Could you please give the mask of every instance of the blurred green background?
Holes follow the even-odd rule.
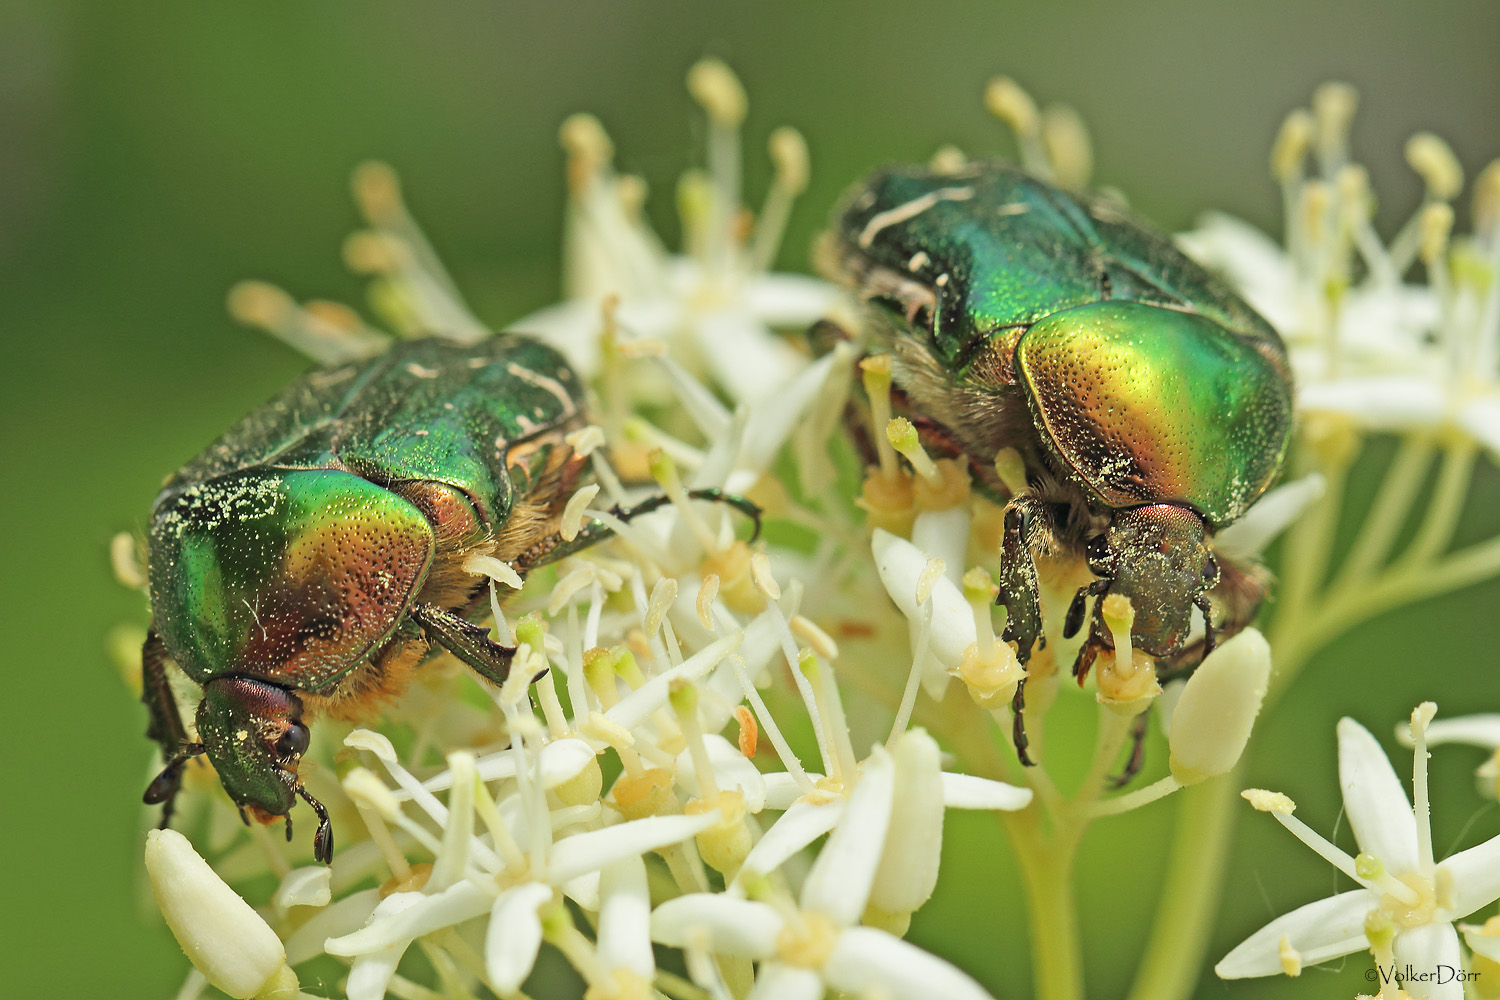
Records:
[[[1427,127],[1448,138],[1471,175],[1499,152],[1500,6],[1489,0],[1401,5],[1363,2],[957,4],[666,3],[522,5],[468,2],[103,4],[10,0],[0,5],[0,314],[3,318],[4,607],[8,678],[0,728],[12,777],[0,828],[13,868],[0,899],[5,996],[170,997],[188,965],[138,895],[140,796],[148,762],[143,719],[104,655],[104,634],[119,621],[144,621],[142,602],[113,583],[105,553],[114,532],[141,529],[159,480],[305,366],[291,351],[227,321],[223,294],[240,277],[267,277],[300,296],[359,301],[361,286],[340,268],[339,244],[355,222],[346,180],[356,162],[378,156],[400,169],[410,201],[480,316],[498,325],[556,299],[562,190],[557,124],[571,111],[593,110],[615,137],[622,167],[652,182],[651,214],[675,244],[670,194],[677,172],[698,155],[702,121],[682,88],[685,69],[704,53],[728,59],[749,90],[747,192],[757,204],[767,176],[763,140],[780,123],[802,128],[812,148],[813,185],[799,204],[781,266],[804,268],[810,240],[844,185],[881,161],[924,159],[945,141],[976,151],[1008,150],[1008,138],[980,107],[983,81],[1005,71],[1045,101],[1072,102],[1094,130],[1098,182],[1117,186],[1162,227],[1183,228],[1205,207],[1223,208],[1275,230],[1281,209],[1264,164],[1280,118],[1327,78],[1348,79],[1362,92],[1355,151],[1371,168],[1387,233],[1419,194],[1399,155],[1409,133]],[[1292,793],[1309,823],[1328,832],[1338,819],[1333,723],[1353,713],[1384,740],[1419,699],[1434,698],[1446,712],[1500,709],[1491,624],[1500,587],[1493,584],[1388,615],[1319,659],[1262,729],[1252,782]],[[950,865],[912,937],[975,972],[1002,998],[1031,993],[1016,877],[989,819],[962,816],[949,822]],[[1091,995],[1123,996],[1140,945],[1173,805],[1096,826],[1080,875]],[[1211,960],[1272,916],[1335,889],[1335,873],[1268,820],[1245,810]],[[1479,755],[1453,750],[1437,757],[1436,845],[1495,831],[1500,814],[1478,804],[1470,779]],[[1358,957],[1337,977],[1312,969],[1299,981],[1223,984],[1206,975],[1200,997],[1352,995],[1365,987]],[[1471,536],[1500,530],[1500,489],[1486,464],[1464,528]]]

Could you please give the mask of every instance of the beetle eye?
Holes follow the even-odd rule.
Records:
[[[1114,562],[1113,555],[1109,548],[1106,536],[1101,534],[1089,540],[1086,546],[1085,554],[1090,570],[1097,575],[1103,577],[1112,576],[1114,569]]]
[[[1211,589],[1219,583],[1220,572],[1220,568],[1217,562],[1213,557],[1209,557],[1205,565],[1203,573],[1203,579],[1206,589]]]
[[[292,723],[277,741],[274,749],[279,759],[286,760],[300,757],[308,749],[310,736],[308,728],[300,723]]]

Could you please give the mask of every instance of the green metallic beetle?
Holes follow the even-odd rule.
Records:
[[[154,504],[149,540],[149,578],[154,621],[143,649],[143,699],[166,766],[144,794],[146,803],[165,803],[162,825],[167,825],[186,761],[205,753],[232,800],[261,823],[286,816],[300,795],[319,815],[314,856],[330,861],[333,835],[327,812],[303,787],[296,770],[310,740],[306,722],[314,715],[361,720],[404,690],[413,669],[438,648],[449,650],[489,681],[504,682],[514,653],[465,617],[484,605],[487,582],[462,568],[466,557],[484,553],[511,563],[520,575],[606,538],[611,529],[592,520],[570,541],[559,534],[559,519],[588,462],[565,439],[586,423],[583,386],[556,350],[524,336],[504,333],[469,347],[432,339],[403,342],[368,362],[312,372],[249,415],[170,479]],[[202,688],[193,740],[180,716],[165,668],[168,657]],[[710,488],[689,495],[730,503],[759,520],[756,507]],[[663,505],[660,495],[615,514],[625,520]]]
[[[1023,663],[1043,634],[1035,557],[1043,552],[1082,555],[1098,580],[1079,590],[1066,614],[1065,637],[1083,625],[1087,597],[1122,592],[1135,607],[1132,643],[1173,669],[1189,669],[1214,646],[1215,632],[1229,634],[1249,623],[1265,591],[1265,574],[1258,566],[1235,566],[1214,557],[1213,533],[1240,518],[1278,475],[1288,445],[1292,418],[1290,369],[1278,333],[1220,281],[1109,201],[1064,192],[1009,165],[977,161],[952,174],[917,168],[887,168],[860,184],[837,216],[825,250],[825,269],[879,307],[875,334],[892,356],[900,404],[940,453],[965,455],[981,488],[1006,504],[1000,600],[1007,608],[1006,639],[1015,641]],[[1112,640],[1096,599],[1090,631],[1073,669],[1080,680]],[[1012,497],[991,464],[999,448],[1018,450],[1027,467],[1027,490]],[[1022,716],[1024,681],[1016,693],[1016,749],[1028,764]],[[1188,648],[1194,606],[1205,617],[1204,641]]]

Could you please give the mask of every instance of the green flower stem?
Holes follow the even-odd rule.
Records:
[[[1084,997],[1083,968],[1073,883],[1077,846],[1084,824],[1074,823],[1054,830],[1050,838],[1041,830],[1034,804],[1019,814],[1001,814],[1014,846],[1025,886],[1037,1000],[1080,1000]]]
[[[1364,522],[1349,554],[1340,568],[1333,590],[1362,582],[1387,561],[1397,536],[1408,520],[1412,506],[1424,483],[1436,452],[1436,445],[1429,434],[1414,433],[1405,436],[1388,466],[1376,495],[1376,500]]]
[[[1180,799],[1169,865],[1158,912],[1128,1000],[1174,1000],[1190,996],[1197,984],[1215,920],[1233,828],[1234,808],[1244,777],[1243,764],[1223,776],[1186,789]]]

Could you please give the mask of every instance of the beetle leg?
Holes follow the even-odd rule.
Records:
[[[559,532],[549,536],[521,555],[514,563],[516,570],[523,576],[531,569],[550,564],[600,543],[614,534],[614,529],[602,521],[594,520],[584,525],[572,540],[564,540]],[[706,500],[730,506],[749,517],[753,522],[752,543],[758,538],[761,530],[761,509],[746,498],[724,491],[716,486],[686,491],[689,499]],[[627,522],[636,517],[657,510],[671,502],[668,496],[662,494],[650,497],[630,507],[625,508],[615,507],[610,511],[619,521]]]
[[[1034,766],[1035,762],[1028,754],[1029,740],[1026,732],[1024,718],[1025,699],[1024,694],[1026,678],[1022,677],[1018,682],[1012,700],[1013,723],[1012,730],[1013,743],[1020,763],[1024,766]]]
[[[1122,772],[1108,779],[1109,788],[1118,789],[1129,783],[1141,770],[1144,763],[1145,745],[1150,708],[1149,707],[1137,715],[1133,721],[1131,731],[1132,748],[1131,753]]]
[[[1098,597],[1107,592],[1112,582],[1109,578],[1095,580],[1089,584],[1079,588],[1068,609],[1062,634],[1064,638],[1071,638],[1077,634],[1084,621],[1086,609],[1086,598],[1091,597]]]
[[[1213,652],[1217,645],[1212,622],[1212,608],[1207,593],[1198,596],[1193,602],[1203,616],[1204,624],[1203,656],[1205,657]]]
[[[1034,498],[1022,497],[1011,500],[1005,507],[998,604],[1005,604],[1008,618],[1000,639],[1015,642],[1018,660],[1025,666],[1043,630],[1039,593],[1039,581],[1033,553],[1036,547],[1054,534],[1054,518],[1050,504]]]
[[[433,605],[414,603],[408,611],[409,617],[419,625],[429,637],[470,666],[487,679],[502,685],[508,677],[515,648],[502,646],[491,639],[488,628],[471,622],[455,613]]]
[[[205,752],[203,744],[190,741],[166,673],[167,651],[153,628],[148,633],[142,648],[142,701],[147,708],[149,719],[147,736],[159,743],[164,764],[163,769],[149,785],[142,799],[148,804],[164,804],[159,824],[162,829],[168,826],[174,809],[175,797],[180,788],[182,770],[189,760]]]

